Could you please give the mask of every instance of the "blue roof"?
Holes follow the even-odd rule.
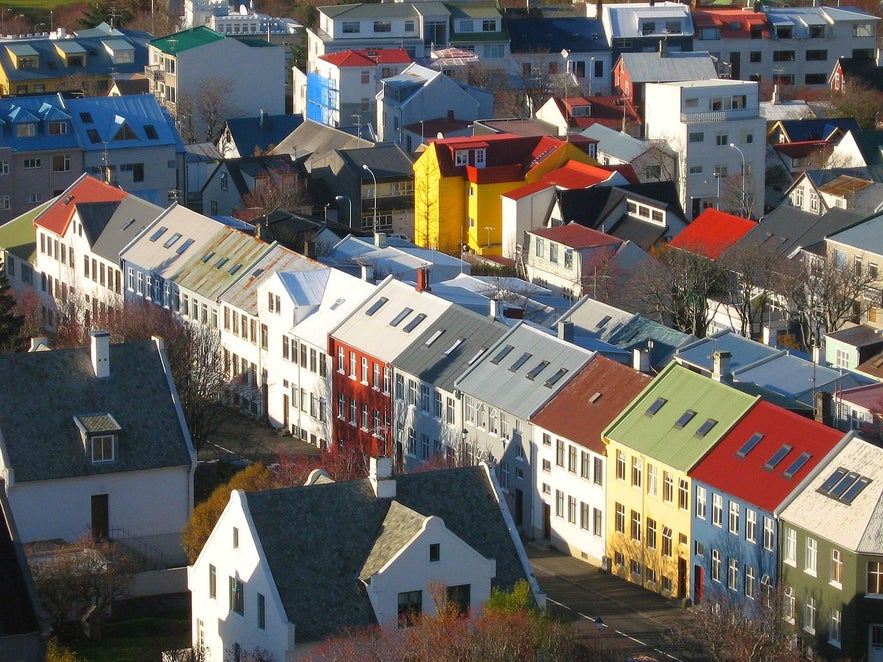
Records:
[[[779,123],[791,142],[799,142],[815,140],[826,140],[838,129],[844,133],[848,131],[858,132],[862,131],[854,118],[829,118],[827,119],[808,119],[784,120]]]
[[[295,129],[303,123],[303,115],[268,115],[253,117],[236,118],[227,120],[227,127],[239,152],[240,156],[253,156],[258,149],[265,154],[271,146],[277,145]]]
[[[512,53],[558,53],[565,48],[573,53],[609,51],[604,28],[600,20],[584,17],[558,17],[556,18],[519,18],[506,21],[506,26],[510,35]]]
[[[0,146],[7,147],[16,152],[30,152],[51,149],[75,148],[78,144],[78,139],[74,132],[69,130],[65,133],[50,134],[49,122],[70,121],[70,115],[64,107],[63,102],[57,95],[11,98],[0,98]],[[18,136],[16,125],[36,124],[33,136]]]
[[[67,100],[74,130],[78,136],[82,147],[85,151],[112,150],[118,148],[130,148],[141,143],[151,146],[174,144],[177,152],[184,152],[184,146],[170,116],[152,94],[111,97],[93,97]]]
[[[730,331],[726,330],[693,342],[682,347],[674,354],[679,362],[694,366],[708,373],[712,373],[714,352],[728,351],[731,355],[730,370],[734,371],[780,352],[777,349],[744,337]]]

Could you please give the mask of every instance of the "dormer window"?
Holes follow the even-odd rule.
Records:
[[[111,463],[116,460],[118,441],[118,437],[121,427],[110,413],[99,413],[74,416],[74,422],[79,431],[87,459],[93,464]]]
[[[93,464],[99,463],[112,462],[115,460],[114,447],[115,449],[115,435],[100,435],[91,438],[91,460]]]
[[[469,150],[455,150],[455,166],[464,166],[468,165],[469,161]]]
[[[32,123],[24,123],[16,125],[15,129],[16,133],[16,137],[20,138],[25,137],[31,137],[35,136],[36,130],[36,124]]]

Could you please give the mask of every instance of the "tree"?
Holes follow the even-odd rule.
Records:
[[[729,283],[724,300],[735,313],[740,323],[739,333],[744,337],[755,338],[754,328],[762,322],[764,312],[769,305],[773,287],[776,279],[776,269],[782,260],[773,249],[763,244],[755,245],[739,242],[727,249],[719,259],[719,264],[727,270]]]
[[[873,130],[881,118],[881,109],[883,109],[883,93],[854,77],[849,77],[845,83],[845,90],[841,92],[832,91],[830,99],[831,117],[853,117],[863,130]]]
[[[0,259],[0,353],[23,351],[27,348],[27,341],[23,333],[25,317],[17,312],[17,301],[11,292],[5,269],[4,263]]]
[[[266,175],[255,179],[253,190],[243,196],[243,204],[241,208],[234,211],[234,216],[242,220],[250,221],[269,214],[277,210],[296,212],[309,211],[309,201],[306,194],[306,186],[297,172],[268,172]],[[307,209],[303,207],[307,202]]]
[[[81,28],[92,28],[103,22],[107,23],[113,27],[120,27],[125,25],[131,19],[132,15],[131,8],[126,4],[118,4],[112,0],[100,0],[92,4],[84,5],[81,16],[77,20]]]
[[[47,643],[46,658],[46,662],[82,662],[82,659],[77,654],[60,643],[56,637],[51,637]]]
[[[182,545],[187,556],[189,563],[194,563],[229,500],[231,492],[238,489],[248,492],[264,490],[274,487],[274,478],[270,471],[262,464],[253,464],[234,475],[228,482],[216,488],[208,499],[195,507],[182,533]]]
[[[107,88],[107,77],[83,72],[78,72],[66,76],[64,80],[64,89],[81,94],[85,97],[92,97],[103,96]]]
[[[177,103],[176,117],[179,122],[182,138],[190,142],[200,139],[205,142],[217,143],[223,129],[226,119],[237,115],[239,111],[232,99],[233,85],[231,80],[218,76],[205,78],[191,93],[179,92]],[[197,131],[194,127],[199,127],[201,132]]]

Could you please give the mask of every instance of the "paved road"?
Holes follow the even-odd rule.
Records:
[[[683,660],[678,651],[672,650],[667,633],[685,626],[685,612],[675,603],[602,571],[595,567],[556,551],[528,544],[527,551],[540,585],[546,594],[550,611],[560,618],[571,621],[579,636],[587,639],[615,659],[624,659],[630,656],[647,655],[661,661]],[[600,617],[604,623],[599,629],[596,621]]]

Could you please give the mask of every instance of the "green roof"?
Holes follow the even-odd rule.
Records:
[[[16,218],[0,226],[0,249],[4,249],[20,259],[33,264],[36,257],[36,230],[34,224],[34,219],[56,200],[53,198]]]
[[[227,38],[225,36],[216,32],[205,26],[199,26],[194,28],[182,31],[163,37],[151,40],[149,44],[167,54],[176,54],[194,48],[200,47],[213,42]]]
[[[734,426],[759,398],[745,394],[725,384],[693,372],[672,361],[603,432],[604,437],[643,454],[675,469],[687,472]],[[647,411],[664,399],[664,403],[652,415]],[[683,426],[683,421],[688,411],[695,413]],[[716,421],[703,435],[702,428],[711,425],[708,421]]]

